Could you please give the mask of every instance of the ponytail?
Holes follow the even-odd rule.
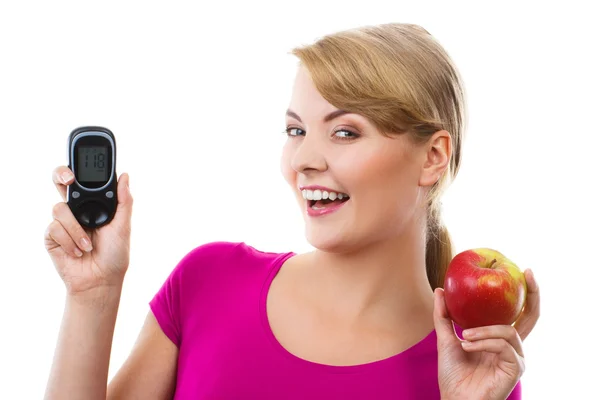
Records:
[[[430,285],[433,290],[438,287],[443,287],[446,271],[449,264],[453,257],[453,247],[449,233],[441,220],[440,213],[440,208],[441,204],[435,203],[430,205],[427,227],[426,260],[426,271]]]

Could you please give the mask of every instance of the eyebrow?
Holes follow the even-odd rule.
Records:
[[[345,114],[349,114],[350,112],[343,110],[337,110],[330,113],[323,118],[323,122],[328,122],[340,116]],[[286,112],[286,115],[294,118],[301,122],[303,122],[302,121],[298,114],[288,109]]]

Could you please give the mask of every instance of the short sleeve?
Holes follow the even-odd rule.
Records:
[[[186,254],[177,264],[149,303],[150,308],[163,332],[179,348],[181,344],[183,327],[187,316],[187,311],[186,303],[191,301],[190,296],[197,292],[198,286],[207,278],[209,267],[222,259],[224,255],[241,243],[219,242],[211,242],[197,247]]]
[[[149,303],[150,308],[154,315],[159,325],[167,337],[178,347],[180,347],[181,337],[181,312],[182,274],[183,270],[190,261],[190,253],[188,253],[175,267]]]

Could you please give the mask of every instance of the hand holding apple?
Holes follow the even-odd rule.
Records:
[[[438,380],[441,398],[453,399],[478,398],[513,398],[513,391],[519,399],[517,384],[525,369],[525,363],[522,342],[533,330],[540,315],[540,290],[531,270],[523,273],[500,253],[490,249],[472,249],[459,254],[451,262],[446,276],[445,289],[436,288],[434,292],[434,313],[433,318],[437,337],[438,359]],[[452,320],[462,327],[464,340],[458,338]],[[503,264],[509,264],[511,268],[495,268]],[[452,316],[449,311],[450,305],[454,312]]]
[[[521,313],[526,300],[527,284],[524,275],[516,264],[499,252],[488,248],[478,248],[460,252],[451,260],[446,273],[444,287],[446,307],[450,318],[464,329],[492,325],[512,325]]]

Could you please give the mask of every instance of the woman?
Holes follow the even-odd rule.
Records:
[[[126,173],[118,181],[118,211],[112,223],[93,232],[83,231],[63,201],[54,206],[54,219],[45,233],[46,247],[67,288],[68,295],[61,332],[47,390],[47,398],[138,398],[315,399],[320,398],[401,399],[518,399],[524,364],[522,341],[533,328],[539,315],[539,292],[530,270],[526,272],[529,302],[514,326],[492,326],[465,331],[456,326],[458,337],[446,311],[442,287],[445,270],[453,254],[448,234],[440,220],[440,198],[445,184],[454,178],[459,168],[464,119],[463,91],[459,75],[444,49],[421,27],[403,24],[386,24],[338,32],[293,52],[300,62],[286,119],[287,141],[282,152],[282,173],[295,194],[306,222],[306,237],[316,250],[305,254],[263,252],[243,243],[213,242],[194,248],[180,261],[150,304],[151,308],[134,349],[107,388],[108,361],[124,276],[129,264],[130,221],[133,202]],[[58,167],[52,176],[63,198],[73,176],[66,167]]]

